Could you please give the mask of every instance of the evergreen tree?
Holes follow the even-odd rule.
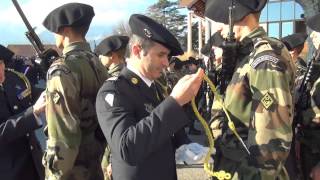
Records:
[[[187,28],[187,26],[186,15],[181,13],[179,10],[178,3],[180,2],[176,1],[160,0],[158,2],[150,6],[147,10],[147,11],[146,15],[150,17],[165,26],[178,40],[180,42],[182,46],[186,46],[187,45],[182,43],[186,42],[186,39],[185,32]]]

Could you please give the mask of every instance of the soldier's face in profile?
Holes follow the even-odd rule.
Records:
[[[161,72],[167,67],[169,66],[168,56],[170,52],[167,48],[160,44],[155,42],[153,47],[149,48],[148,52],[145,55],[144,53],[146,52],[139,53],[142,54],[142,60],[140,64],[142,68],[144,75],[148,78],[152,80],[154,80],[160,77],[161,76]]]
[[[99,58],[102,64],[107,68],[109,68],[110,64],[111,66],[112,60],[111,62],[111,57],[106,56],[102,55],[99,55]]]
[[[5,65],[3,60],[0,60],[0,84],[2,84],[4,82],[5,78]]]

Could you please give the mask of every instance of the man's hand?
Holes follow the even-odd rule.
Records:
[[[197,94],[204,76],[204,72],[202,68],[198,69],[197,73],[191,75],[187,75],[181,78],[178,82],[174,87],[170,95],[171,96],[178,102],[178,104],[182,106],[187,103],[191,101],[193,97],[195,97]]]
[[[45,96],[46,96],[45,92],[46,91],[42,92],[35,104],[33,106],[33,111],[36,116],[40,116],[41,113],[45,111],[46,104],[46,100]]]

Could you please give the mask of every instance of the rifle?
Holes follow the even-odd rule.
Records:
[[[316,62],[320,62],[320,50],[316,50],[312,57],[308,63],[307,67],[307,71],[305,73],[303,77],[303,79],[298,90],[298,99],[295,104],[296,114],[294,119],[294,125],[296,125],[300,123],[301,117],[301,112],[308,107],[308,104],[306,100],[304,102],[305,97],[308,96],[315,80],[319,77],[320,74],[319,73],[315,68],[315,64]]]
[[[38,35],[37,35],[32,27],[29,22],[21,8],[17,0],[12,0],[13,3],[15,7],[23,21],[28,31],[26,32],[25,33],[26,36],[32,45],[32,46],[36,53],[36,58],[35,63],[39,65],[41,65],[40,66],[44,72],[46,72],[54,60],[55,58],[59,56],[57,52],[56,51],[52,49],[48,49],[46,50]]]
[[[233,15],[233,10],[235,5],[234,0],[232,0],[230,5],[229,8],[229,30],[227,38],[226,38],[222,44],[223,53],[222,58],[222,65],[220,83],[220,93],[224,95],[226,88],[232,77],[235,67],[237,63],[235,62],[237,61],[236,57],[238,45],[235,38],[235,34],[233,31],[234,24]]]

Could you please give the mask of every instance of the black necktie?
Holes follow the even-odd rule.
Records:
[[[157,100],[161,100],[160,99],[156,86],[154,82],[153,82],[150,87],[151,90],[153,94]]]

